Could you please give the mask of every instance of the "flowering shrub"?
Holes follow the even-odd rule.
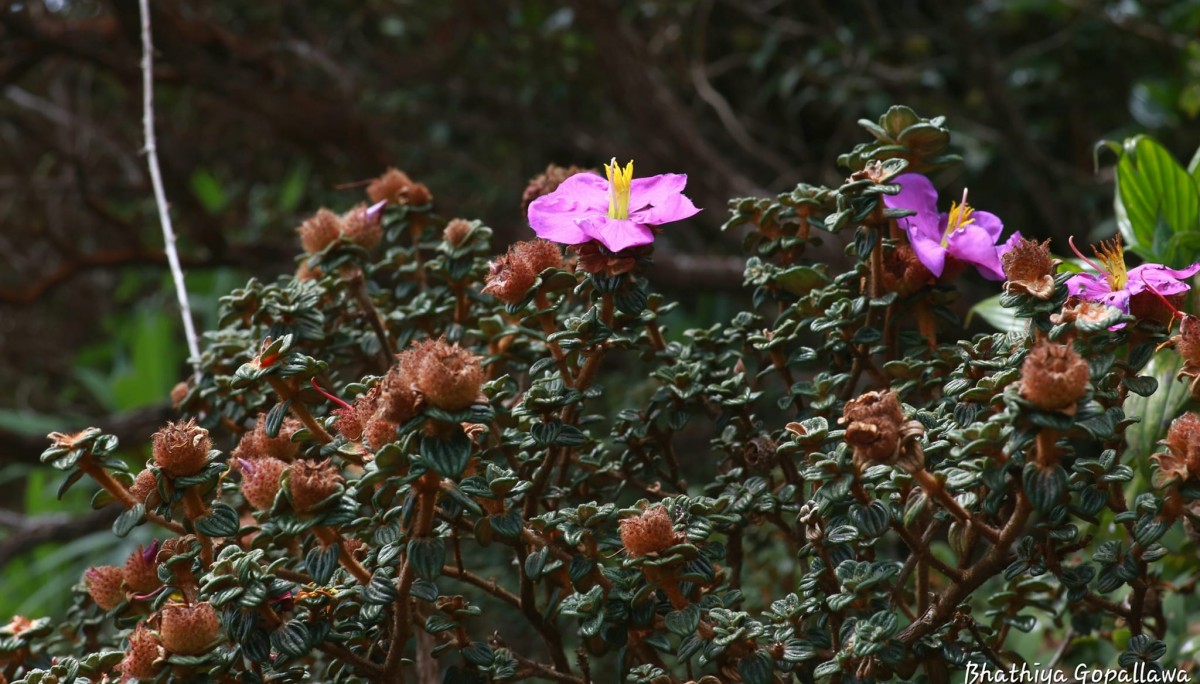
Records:
[[[131,471],[114,438],[94,429],[52,436],[43,460],[66,474],[63,488],[89,480],[101,486],[93,503],[124,508],[112,531],[120,538],[144,524],[158,540],[133,551],[125,565],[88,569],[66,621],[16,619],[0,632],[0,674],[12,682],[101,680],[285,682],[519,681],[738,682],[947,680],[952,672],[1033,661],[1048,643],[1056,663],[1099,663],[1141,672],[1185,663],[1195,655],[1174,636],[1189,618],[1169,601],[1195,571],[1187,545],[1200,495],[1200,417],[1178,410],[1200,376],[1200,327],[1184,310],[1191,264],[1126,268],[1120,248],[1098,248],[1108,280],[1077,274],[1040,242],[1002,235],[1001,218],[957,204],[941,217],[929,173],[955,163],[945,125],[897,106],[866,128],[876,139],[841,157],[850,177],[836,189],[803,184],[775,198],[735,199],[727,230],[744,230],[752,308],[694,330],[669,330],[673,304],[652,290],[654,242],[663,224],[696,214],[680,174],[637,179],[614,162],[606,175],[549,171],[526,191],[531,226],[543,239],[512,244],[492,259],[491,231],[478,221],[440,218],[429,189],[393,169],[370,185],[366,203],[343,214],[323,209],[298,229],[305,252],[294,277],[251,282],[221,300],[221,328],[208,333],[201,378],[179,387],[173,398],[183,416],[154,435],[151,459]],[[1011,330],[963,338],[955,275],[974,271],[1005,280],[999,300]],[[844,271],[808,256],[822,242],[846,245]],[[1152,250],[1134,225],[1126,237],[1141,256]],[[1143,294],[1169,315],[1138,314]]]

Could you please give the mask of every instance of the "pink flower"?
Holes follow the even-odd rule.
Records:
[[[967,205],[965,191],[962,205],[952,203],[949,212],[939,213],[937,209],[938,195],[931,182],[923,175],[911,173],[899,176],[893,181],[901,186],[901,191],[894,196],[884,195],[883,202],[888,208],[914,211],[914,215],[898,219],[898,224],[903,228],[918,259],[936,277],[942,277],[948,258],[974,265],[985,278],[1001,281],[1005,279],[999,257],[1014,244],[1015,235],[1000,246],[996,244],[1004,227],[999,218],[989,212],[977,211]]]
[[[636,179],[632,178],[632,161],[622,170],[614,160],[605,167],[608,180],[590,172],[573,175],[562,182],[554,192],[534,200],[528,207],[528,222],[539,237],[558,243],[571,245],[597,241],[613,252],[653,243],[655,235],[653,227],[691,217],[700,211],[682,192],[688,178],[683,174],[666,174]]]
[[[1071,241],[1071,247],[1078,257],[1095,269],[1099,275],[1081,273],[1070,278],[1066,283],[1067,292],[1086,300],[1101,302],[1129,314],[1131,298],[1144,292],[1163,297],[1180,294],[1189,290],[1190,286],[1183,280],[1200,271],[1200,262],[1182,269],[1172,269],[1160,264],[1146,263],[1127,270],[1120,238],[1116,237],[1093,248],[1098,264],[1084,256]]]

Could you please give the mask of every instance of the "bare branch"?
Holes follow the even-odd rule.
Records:
[[[197,381],[201,376],[199,344],[191,313],[184,277],[176,246],[176,239],[172,224],[158,159],[154,125],[153,92],[153,49],[151,35],[149,0],[139,0],[143,54],[142,66],[143,96],[143,123],[146,154],[164,239],[164,245],[174,282],[189,352]]]

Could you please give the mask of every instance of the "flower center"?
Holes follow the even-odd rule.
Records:
[[[952,203],[951,207],[948,214],[947,226],[941,241],[941,246],[944,248],[948,246],[948,238],[954,231],[958,229],[974,222],[972,215],[974,210],[967,202],[967,189],[964,188],[962,203]]]
[[[629,211],[630,193],[633,169],[632,159],[622,170],[614,157],[610,164],[605,164],[605,170],[610,186],[610,201],[607,215],[611,218],[621,220],[628,219]]]
[[[1097,246],[1092,247],[1099,264],[1094,262],[1083,255],[1074,244],[1073,238],[1069,238],[1069,243],[1071,248],[1079,258],[1099,272],[1105,274],[1110,290],[1115,292],[1124,289],[1128,282],[1128,273],[1123,254],[1123,247],[1119,235],[1107,241],[1103,241]]]
[[[1099,246],[1093,246],[1093,251],[1100,262],[1104,267],[1110,287],[1114,291],[1124,289],[1128,281],[1127,269],[1123,255],[1123,247],[1118,235],[1109,241],[1101,242]]]

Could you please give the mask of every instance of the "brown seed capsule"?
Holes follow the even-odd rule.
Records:
[[[126,649],[124,659],[118,664],[117,668],[126,678],[141,679],[151,679],[158,673],[160,666],[155,663],[163,656],[161,645],[156,635],[143,623],[139,623],[129,638],[129,644]]]
[[[453,247],[459,247],[465,242],[472,229],[471,222],[461,218],[457,218],[448,222],[443,232],[443,240]]]
[[[594,274],[601,274],[611,277],[632,271],[637,265],[637,259],[641,256],[647,256],[653,252],[653,245],[646,245],[628,248],[618,253],[613,253],[602,247],[597,242],[593,241],[571,247],[578,255],[577,265],[579,269]]]
[[[395,441],[398,437],[397,433],[400,423],[388,420],[381,415],[377,415],[368,424],[363,434],[364,441],[373,451],[377,451],[387,444]]]
[[[198,426],[193,419],[170,423],[152,436],[152,451],[154,460],[157,466],[174,477],[194,475],[204,467],[209,452],[212,448],[212,443],[207,430]]]
[[[1011,249],[1001,256],[1002,267],[1006,277],[1005,290],[1010,293],[1027,294],[1041,300],[1047,300],[1054,295],[1054,272],[1059,262],[1052,258],[1049,248],[1049,240],[1042,242],[1020,238]]]
[[[159,547],[159,542],[155,541],[148,547],[139,546],[127,559],[124,569],[124,579],[126,587],[137,594],[146,594],[153,591],[163,585],[157,573],[157,564],[156,559]]]
[[[125,578],[123,568],[105,565],[92,567],[85,571],[84,576],[87,591],[94,602],[101,608],[105,610],[110,610],[126,599],[123,583]]]
[[[588,170],[574,165],[567,167],[549,164],[545,172],[530,180],[522,196],[522,212],[526,211],[529,204],[539,197],[549,194],[555,191],[562,182],[573,175],[584,172],[588,172]]]
[[[376,409],[369,420],[381,419],[399,424],[411,420],[420,408],[421,395],[414,386],[415,378],[414,357],[411,350],[400,358],[397,364],[391,367],[379,386],[379,393],[375,405]]]
[[[1086,361],[1069,345],[1040,340],[1030,351],[1022,364],[1020,393],[1024,398],[1043,410],[1073,413],[1077,402],[1086,394],[1090,377],[1090,372]]]
[[[432,196],[426,186],[420,183],[416,183],[404,172],[394,168],[389,168],[384,174],[371,182],[367,189],[368,198],[374,203],[386,200],[392,204],[419,206],[423,206],[432,202]]]
[[[178,382],[172,389],[170,393],[170,400],[173,407],[178,408],[186,397],[189,391],[189,386],[187,382]]]
[[[446,411],[457,411],[467,408],[477,400],[484,378],[481,358],[455,344],[450,344],[440,338],[436,340],[428,340],[415,344],[405,366],[411,368],[413,385],[423,396],[429,404]]]
[[[217,638],[219,631],[219,624],[215,610],[209,602],[201,602],[189,605],[181,604],[168,605],[162,609],[160,627],[159,631],[162,644],[169,653],[177,655],[196,655],[208,649]]]
[[[130,492],[136,501],[143,504],[148,508],[156,508],[161,502],[158,492],[158,480],[155,472],[151,469],[147,468],[139,472],[130,488]]]
[[[511,246],[510,252],[515,259],[523,263],[535,274],[540,274],[548,268],[564,269],[564,261],[562,253],[557,244],[545,240],[537,239],[518,242]]]
[[[309,254],[316,254],[322,251],[341,236],[343,229],[343,222],[335,213],[326,208],[322,208],[313,216],[302,223],[297,229],[304,250]]]
[[[1169,428],[1165,442],[1168,449],[1167,454],[1156,454],[1152,457],[1158,464],[1164,476],[1177,476],[1182,480],[1186,480],[1191,476],[1200,474],[1200,416],[1192,412],[1188,412],[1175,419]]]
[[[536,273],[524,262],[515,258],[511,252],[497,258],[491,262],[483,293],[490,294],[503,302],[510,304],[516,304],[522,301],[528,294],[536,279]]]
[[[290,466],[289,481],[289,488],[294,511],[301,513],[308,512],[313,507],[336,492],[345,480],[329,459],[318,462],[304,460],[298,461]]]
[[[895,392],[886,390],[882,392],[870,391],[848,402],[838,423],[846,425],[845,441],[853,446],[855,461],[861,465],[893,462],[899,453],[902,426],[906,423],[903,411]]]
[[[241,491],[246,501],[257,510],[269,510],[273,505],[279,489],[283,472],[288,468],[288,463],[270,456],[252,461],[242,459],[238,461],[242,474]]]
[[[380,212],[370,212],[367,204],[358,204],[342,216],[342,234],[348,239],[367,250],[373,249],[382,240],[383,230]]]
[[[1193,316],[1184,316],[1180,325],[1180,330],[1175,339],[1175,348],[1185,361],[1185,366],[1195,368],[1200,367],[1200,319]]]
[[[768,471],[772,469],[777,461],[777,452],[778,446],[775,441],[764,434],[747,441],[743,447],[743,458],[749,468],[761,471]]]
[[[655,506],[646,509],[638,515],[620,521],[620,536],[626,552],[632,557],[637,557],[660,553],[680,542],[683,536],[676,533],[671,516],[663,506]]]
[[[265,413],[259,413],[253,429],[243,434],[230,456],[235,462],[239,459],[251,461],[261,458],[274,458],[290,462],[299,452],[300,444],[292,441],[292,436],[304,427],[297,419],[290,417],[284,419],[276,436],[271,438],[266,431],[267,422]]]

